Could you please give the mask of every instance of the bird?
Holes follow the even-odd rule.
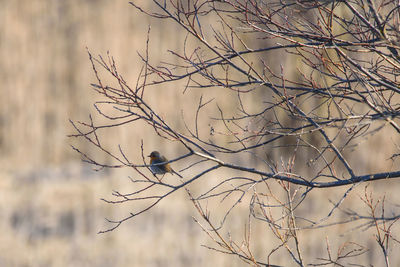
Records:
[[[150,168],[154,175],[155,174],[160,174],[165,175],[165,173],[169,173],[178,175],[181,178],[183,178],[180,174],[173,170],[169,163],[165,163],[169,161],[162,155],[157,151],[152,151],[148,157],[150,157]]]

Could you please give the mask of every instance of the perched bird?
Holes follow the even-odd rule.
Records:
[[[154,175],[155,174],[160,174],[164,175],[166,173],[170,173],[178,175],[181,178],[183,178],[180,174],[173,170],[169,163],[165,163],[169,161],[157,151],[153,151],[148,157],[150,157],[150,168]]]

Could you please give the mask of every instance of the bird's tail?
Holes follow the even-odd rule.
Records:
[[[179,174],[179,173],[172,169],[172,173],[177,175],[178,176],[182,179],[184,178]]]

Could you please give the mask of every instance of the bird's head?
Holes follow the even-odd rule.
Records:
[[[158,151],[153,151],[153,153],[152,151],[148,157],[150,157],[152,159],[156,158],[160,158],[161,155],[160,154]]]

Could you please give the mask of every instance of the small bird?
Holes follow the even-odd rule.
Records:
[[[153,151],[148,157],[150,157],[150,168],[154,175],[155,174],[160,174],[164,175],[166,173],[170,173],[178,175],[181,178],[183,178],[180,174],[173,170],[169,163],[164,163],[169,161],[157,151]]]

